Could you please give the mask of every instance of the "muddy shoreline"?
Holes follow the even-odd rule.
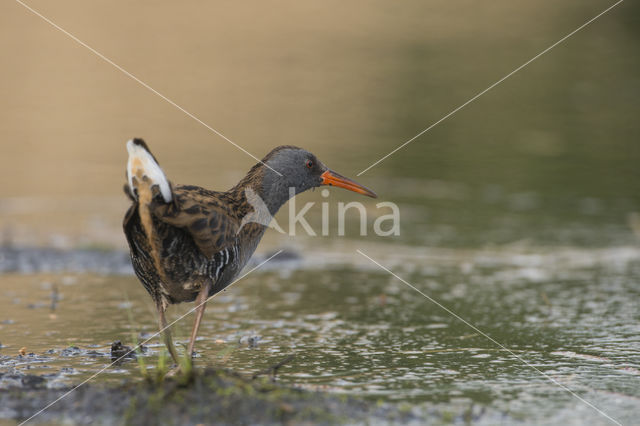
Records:
[[[26,274],[49,273],[94,273],[100,275],[134,275],[128,251],[109,249],[64,249],[45,247],[13,246],[15,245],[0,245],[0,274]],[[285,262],[293,262],[301,260],[301,256],[295,251],[286,248],[269,262],[271,267],[275,264],[281,264]],[[267,253],[261,256],[256,254],[250,261],[248,267],[255,265],[272,256],[274,253]]]
[[[197,372],[190,377],[169,378],[160,383],[132,379],[115,386],[87,383],[65,396],[74,386],[69,386],[53,389],[49,388],[47,377],[16,372],[0,373],[0,419],[11,419],[21,423],[58,398],[64,397],[30,421],[35,423],[110,424],[278,424],[301,423],[324,424],[369,423],[387,424],[396,423],[422,423],[426,420],[410,410],[403,410],[391,404],[380,405],[352,397],[315,392],[282,386],[263,376],[253,380],[227,370],[206,368]],[[433,420],[442,419],[440,415],[433,414]]]
[[[69,250],[45,247],[22,247],[10,245],[1,245],[0,250],[0,274],[7,274],[12,273],[25,274],[67,272],[80,273],[92,272],[103,275],[132,275],[133,271],[128,253],[117,250],[73,249]]]

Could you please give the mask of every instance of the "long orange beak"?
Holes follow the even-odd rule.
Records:
[[[377,196],[374,192],[350,179],[343,176],[331,170],[326,170],[321,176],[322,180],[321,185],[326,185],[335,186],[347,189],[373,198],[377,198]]]

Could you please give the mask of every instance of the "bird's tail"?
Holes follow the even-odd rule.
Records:
[[[153,201],[157,201],[169,203],[173,200],[173,196],[170,183],[154,157],[143,140],[138,138],[127,141],[128,158],[127,169],[128,191],[130,195],[137,204],[137,210],[143,229],[147,236],[151,255],[160,278],[165,282],[165,274],[159,254],[161,245],[157,238],[153,217],[150,210]]]
[[[134,200],[141,201],[142,198],[149,198],[149,202],[157,196],[161,196],[164,202],[168,203],[172,201],[173,197],[171,186],[166,176],[146,144],[143,139],[135,138],[127,142],[128,157],[127,172],[128,189]],[[148,190],[150,194],[142,194]]]

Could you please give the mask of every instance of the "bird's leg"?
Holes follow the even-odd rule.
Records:
[[[172,341],[171,333],[166,321],[165,314],[165,308],[160,300],[157,304],[159,326],[160,332],[162,332],[165,344],[170,354],[173,359],[174,363],[178,364],[178,358],[177,353]]]
[[[192,331],[187,353],[188,353],[190,358],[193,357],[193,350],[194,348],[198,330],[205,310],[207,300],[211,286],[211,281],[207,279],[203,285],[196,299],[196,316],[194,324]]]

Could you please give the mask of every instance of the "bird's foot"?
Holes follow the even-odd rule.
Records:
[[[175,365],[165,374],[165,378],[170,378],[180,376],[182,372],[181,366],[179,365]]]
[[[165,378],[179,378],[182,380],[189,380],[193,372],[192,360],[185,356],[180,358],[178,364],[173,366],[165,375]]]

